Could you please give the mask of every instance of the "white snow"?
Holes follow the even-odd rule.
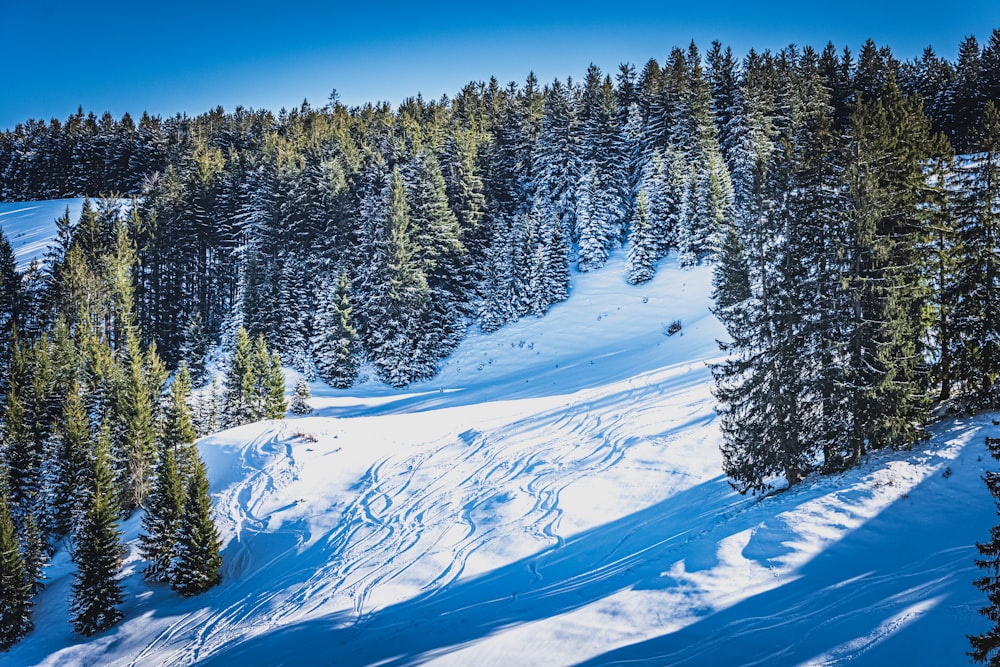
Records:
[[[721,472],[720,437],[707,363],[720,355],[715,340],[725,333],[708,310],[711,276],[709,269],[682,270],[665,260],[651,284],[631,287],[624,282],[624,251],[600,271],[574,275],[571,298],[542,319],[530,318],[488,336],[472,333],[433,380],[399,391],[370,380],[348,391],[312,384],[314,415],[243,426],[201,440],[225,544],[223,582],[204,595],[186,600],[142,580],[137,556],[127,563],[125,622],[88,642],[73,635],[66,612],[73,569],[64,549],[57,555],[35,611],[36,630],[3,657],[3,665],[306,664],[567,665],[571,664],[800,665],[966,664],[966,634],[986,629],[976,610],[986,601],[973,585],[976,539],[985,539],[997,515],[980,476],[995,463],[984,449],[983,436],[1000,436],[989,415],[937,424],[930,441],[910,452],[878,452],[857,471],[815,479],[765,499],[736,495]],[[125,526],[134,555],[140,520],[135,516]],[[663,326],[679,318],[683,331],[667,337]]]
[[[35,259],[42,260],[56,235],[56,220],[64,215],[68,208],[71,222],[75,224],[79,218],[85,200],[81,198],[68,199],[28,202],[0,202],[0,226],[12,247],[19,270],[23,271]]]

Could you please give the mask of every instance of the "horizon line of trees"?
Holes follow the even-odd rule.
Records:
[[[726,328],[728,360],[713,367],[721,415],[725,472],[742,493],[798,483],[812,470],[845,470],[879,447],[905,448],[920,440],[935,406],[961,411],[1000,408],[1000,117],[1000,29],[983,46],[967,37],[954,64],[928,50],[906,63],[869,40],[855,57],[849,50],[788,47],[776,53],[752,51],[739,61],[717,41],[704,56],[694,43],[638,70],[624,64],[614,78],[591,65],[582,81],[468,84],[454,99],[345,107],[337,102],[280,113],[220,109],[195,118],[91,121],[80,113],[67,123],[30,122],[0,136],[0,197],[34,198],[117,191],[139,196],[127,215],[108,213],[115,204],[85,205],[81,221],[60,220],[60,251],[23,275],[2,265],[4,285],[17,286],[8,310],[25,340],[57,339],[58,321],[85,322],[112,351],[127,350],[122,376],[134,384],[185,364],[196,386],[208,382],[207,354],[216,344],[245,351],[226,380],[227,418],[237,423],[277,411],[277,359],[341,388],[356,382],[360,362],[370,362],[382,380],[397,387],[431,377],[473,323],[487,333],[528,314],[539,316],[568,295],[571,272],[597,270],[614,251],[627,247],[625,280],[637,284],[653,278],[657,261],[673,252],[682,266],[714,262],[715,312]],[[94,281],[84,269],[125,253],[122,236],[133,254],[111,281]],[[120,502],[133,506],[148,493],[149,479],[122,475]],[[110,433],[111,463],[127,471],[138,455]],[[125,326],[118,303],[127,283],[135,326]],[[6,338],[0,362],[13,368],[17,346]],[[159,371],[143,348],[163,357]]]

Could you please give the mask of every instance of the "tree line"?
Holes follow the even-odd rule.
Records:
[[[60,220],[58,245],[49,261],[19,274],[11,261],[0,262],[6,331],[0,355],[5,372],[4,429],[17,422],[19,400],[31,416],[31,446],[4,444],[7,460],[68,437],[67,407],[81,401],[88,428],[82,457],[71,443],[52,460],[84,462],[90,472],[74,480],[100,478],[98,461],[107,459],[119,508],[126,512],[153,497],[173,526],[184,494],[200,495],[200,484],[177,485],[171,472],[193,481],[197,463],[145,425],[163,423],[164,369],[185,367],[196,387],[209,382],[208,356],[220,341],[232,357],[220,408],[200,411],[230,424],[284,413],[278,390],[281,361],[342,388],[356,382],[363,362],[394,387],[428,378],[473,324],[488,332],[524,316],[541,315],[568,295],[571,272],[597,270],[618,248],[626,247],[626,281],[651,280],[658,260],[673,252],[682,265],[715,262],[715,312],[728,330],[728,360],[714,367],[723,428],[725,470],[740,491],[765,491],[781,480],[793,485],[814,469],[839,470],[859,463],[872,448],[907,446],[920,439],[935,404],[963,411],[996,407],[1000,353],[997,331],[997,101],[1000,97],[1000,30],[982,47],[970,36],[953,63],[928,50],[905,63],[869,40],[859,51],[791,47],[738,58],[717,42],[703,55],[693,43],[641,68],[623,65],[614,77],[591,65],[581,81],[472,82],[454,97],[345,108],[334,94],[321,109],[305,103],[292,111],[216,110],[194,118],[97,119],[80,111],[65,122],[30,121],[0,135],[0,195],[9,200],[122,192],[137,197],[124,213],[114,198],[84,208],[80,221]],[[168,547],[150,551],[156,577],[169,576]],[[40,532],[59,536],[70,529],[41,516]],[[62,501],[101,494],[70,489],[54,495]],[[29,520],[13,519],[26,545]],[[24,504],[12,489],[8,506]]]
[[[76,566],[70,608],[72,628],[86,637],[107,629],[121,620],[123,558],[127,553],[119,523],[138,509],[144,509],[138,552],[147,561],[143,572],[149,581],[166,583],[184,597],[203,592],[220,581],[221,547],[212,512],[207,471],[195,444],[196,434],[285,415],[287,406],[281,360],[259,336],[254,343],[240,326],[220,397],[214,384],[199,403],[192,400],[190,373],[184,361],[170,374],[153,343],[148,343],[135,314],[135,275],[139,267],[134,232],[142,227],[137,206],[105,199],[95,209],[88,200],[74,225],[64,219],[45,266],[19,277],[10,245],[0,231],[0,293],[3,297],[0,389],[3,393],[0,433],[0,650],[6,650],[33,629],[32,608],[35,595],[44,586],[47,563],[60,544],[68,548]]]

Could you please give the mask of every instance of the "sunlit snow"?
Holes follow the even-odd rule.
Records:
[[[126,566],[125,622],[88,642],[72,634],[67,611],[73,568],[64,548],[55,558],[35,612],[35,631],[3,657],[3,665],[310,664],[568,665],[572,664],[807,665],[966,664],[967,634],[985,629],[977,610],[985,601],[975,588],[974,541],[985,538],[997,515],[980,476],[992,464],[982,439],[1000,434],[990,415],[938,424],[930,441],[910,452],[876,453],[858,470],[832,477],[811,477],[801,486],[763,499],[737,495],[723,476],[709,362],[718,358],[722,327],[709,311],[711,272],[705,267],[684,271],[667,259],[649,285],[628,286],[622,251],[603,270],[574,276],[571,297],[543,318],[529,318],[488,336],[472,332],[433,380],[396,391],[371,379],[343,392],[313,382],[313,415],[235,428],[201,440],[225,546],[222,584],[187,601],[143,581],[137,553],[138,515],[125,524],[133,555]],[[37,226],[0,204],[0,226],[16,219],[21,234],[38,233],[66,204],[39,204]],[[676,319],[684,328],[670,337],[664,328]]]

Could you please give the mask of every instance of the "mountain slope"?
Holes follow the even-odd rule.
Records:
[[[19,270],[24,271],[33,259],[43,259],[57,233],[56,220],[69,210],[70,220],[75,223],[78,219],[83,206],[84,199],[80,198],[27,202],[0,202],[0,226],[12,247]]]
[[[632,288],[623,282],[623,252],[603,270],[574,276],[572,296],[543,319],[530,318],[488,336],[471,334],[434,379],[399,392],[371,380],[344,392],[313,384],[315,415],[240,427],[201,440],[225,546],[222,584],[204,595],[183,601],[165,587],[146,585],[136,553],[137,515],[124,526],[133,550],[126,571],[125,622],[86,643],[71,633],[66,607],[73,570],[64,548],[49,571],[51,582],[38,599],[35,631],[4,657],[4,664],[444,664],[846,664],[880,665],[909,658],[913,664],[964,664],[967,632],[981,631],[973,542],[985,538],[996,514],[979,475],[990,464],[982,437],[1000,435],[990,416],[939,424],[929,442],[911,452],[878,453],[856,470],[762,499],[735,495],[722,475],[708,361],[717,357],[722,328],[709,312],[710,270],[684,271],[665,261],[652,283]],[[667,337],[664,326],[679,318],[684,329]]]

